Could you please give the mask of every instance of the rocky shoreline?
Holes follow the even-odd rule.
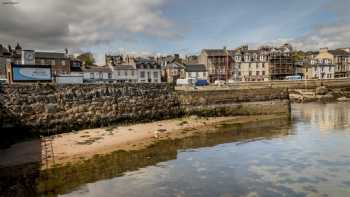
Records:
[[[297,89],[289,90],[290,96],[290,101],[296,103],[321,102],[323,103],[334,102],[346,102],[350,101],[350,88],[334,89],[329,88],[326,86],[321,86],[315,89]]]

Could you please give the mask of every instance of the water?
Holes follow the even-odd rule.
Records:
[[[216,134],[204,134],[180,140],[170,141],[163,141],[145,150],[126,152],[120,151],[108,156],[98,156],[93,159],[80,164],[39,173],[32,173],[21,178],[14,188],[18,187],[22,191],[38,196],[91,196],[95,197],[124,196],[235,196],[350,196],[350,104],[344,103],[336,104],[298,104],[292,106],[292,120],[281,119],[246,125],[222,125]],[[7,182],[15,182],[11,178]]]

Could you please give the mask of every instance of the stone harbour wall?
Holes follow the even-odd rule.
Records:
[[[52,134],[88,128],[95,128],[122,123],[143,122],[180,117],[184,115],[214,116],[237,115],[282,114],[289,114],[290,106],[288,93],[287,89],[281,89],[271,88],[251,90],[195,91],[176,91],[170,86],[166,84],[112,84],[78,85],[29,84],[27,85],[10,85],[0,86],[0,130],[16,129],[23,133],[25,131],[42,134]]]
[[[3,127],[17,127],[20,125],[27,129],[34,131],[45,132],[54,132],[69,131],[84,128],[93,128],[105,126],[119,122],[131,122],[148,121],[175,117],[180,115],[180,104],[175,94],[173,94],[172,87],[164,84],[130,84],[124,85],[120,84],[78,85],[56,85],[46,84],[44,85],[20,85],[2,86],[0,95],[2,114],[7,116],[1,119]],[[17,120],[16,125],[10,125],[14,122],[10,120]]]
[[[290,109],[289,94],[287,89],[283,88],[259,88],[261,89],[220,90],[198,91],[178,91],[177,93],[182,107],[185,114],[193,115],[208,116],[244,115],[255,115],[278,114],[290,114]]]

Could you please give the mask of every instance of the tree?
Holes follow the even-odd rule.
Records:
[[[84,65],[91,65],[95,63],[95,60],[92,53],[91,52],[88,52],[80,54],[77,58],[78,59],[83,62]]]
[[[294,51],[292,56],[294,61],[303,61],[306,55],[303,51]]]

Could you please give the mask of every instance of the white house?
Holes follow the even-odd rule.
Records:
[[[113,82],[112,71],[108,66],[104,66],[88,65],[90,66],[86,66],[82,67],[83,77],[85,83],[111,83]]]
[[[208,80],[208,72],[205,65],[203,64],[193,64],[189,65],[185,65],[185,78],[191,83],[195,83],[196,80]]]
[[[335,65],[329,64],[315,64],[317,65],[313,65],[312,70],[313,74],[313,78],[322,79],[334,79],[335,75]]]
[[[109,66],[111,69],[113,74],[112,75],[113,80],[117,82],[122,82],[122,83],[126,82],[131,83],[137,83],[138,79],[137,75],[137,71],[134,65],[117,65],[113,66],[111,65]]]
[[[137,71],[137,75],[138,83],[161,83],[161,65],[152,60],[140,58],[134,59],[136,67]]]

